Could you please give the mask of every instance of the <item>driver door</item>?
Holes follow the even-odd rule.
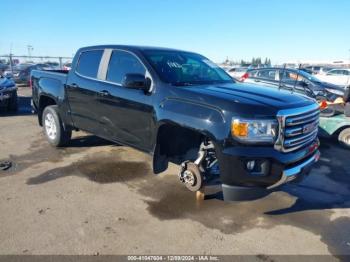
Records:
[[[104,137],[118,142],[136,147],[145,151],[152,151],[152,142],[151,130],[153,130],[153,115],[152,94],[147,94],[142,90],[125,88],[121,83],[126,74],[139,74],[146,75],[147,69],[141,62],[136,55],[128,51],[118,50],[112,50],[110,58],[105,81],[100,83],[97,100],[98,106],[98,111],[100,127]]]

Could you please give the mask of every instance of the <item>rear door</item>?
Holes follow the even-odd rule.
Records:
[[[111,50],[110,59],[108,63],[108,67],[105,74],[105,80],[100,87],[98,101],[98,112],[100,119],[101,130],[106,138],[129,145],[136,147],[145,151],[152,151],[152,135],[151,131],[154,127],[153,115],[152,94],[147,94],[142,90],[125,88],[121,83],[126,74],[140,74],[150,76],[145,67],[136,55],[128,51],[122,50]]]
[[[96,97],[99,90],[98,71],[99,71],[100,63],[104,50],[90,50],[81,52],[74,71],[69,74],[66,90],[70,108],[71,116],[75,127],[79,128],[97,135],[100,135],[99,128],[99,117],[96,113],[97,107]]]
[[[281,88],[289,90],[305,95],[312,97],[313,93],[311,89],[312,87],[312,83],[308,80],[306,79],[296,71],[295,71],[288,69],[285,70],[281,69],[279,75],[281,79]]]

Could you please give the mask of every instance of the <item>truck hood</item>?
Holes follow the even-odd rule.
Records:
[[[273,87],[264,87],[241,83],[234,83],[232,84],[220,84],[200,86],[185,87],[188,91],[196,94],[217,98],[238,104],[260,107],[266,107],[273,108],[276,110],[299,107],[309,105],[315,101],[308,97],[298,94],[291,94],[290,91],[280,90]]]

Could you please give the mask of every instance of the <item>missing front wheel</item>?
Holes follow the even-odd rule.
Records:
[[[193,162],[189,161],[186,161],[181,164],[181,169],[179,173],[179,178],[182,183],[184,183],[187,188],[191,191],[197,191],[201,189],[207,182],[218,175],[217,169],[217,161],[215,153],[214,146],[211,141],[205,141],[200,146],[197,159]]]

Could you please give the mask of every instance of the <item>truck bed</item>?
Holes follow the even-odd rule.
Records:
[[[69,71],[61,70],[33,70],[31,73],[32,90],[33,102],[34,107],[37,108],[39,104],[39,97],[42,92],[50,92],[53,99],[63,98],[64,94],[63,92],[64,88],[63,87],[66,83]]]

